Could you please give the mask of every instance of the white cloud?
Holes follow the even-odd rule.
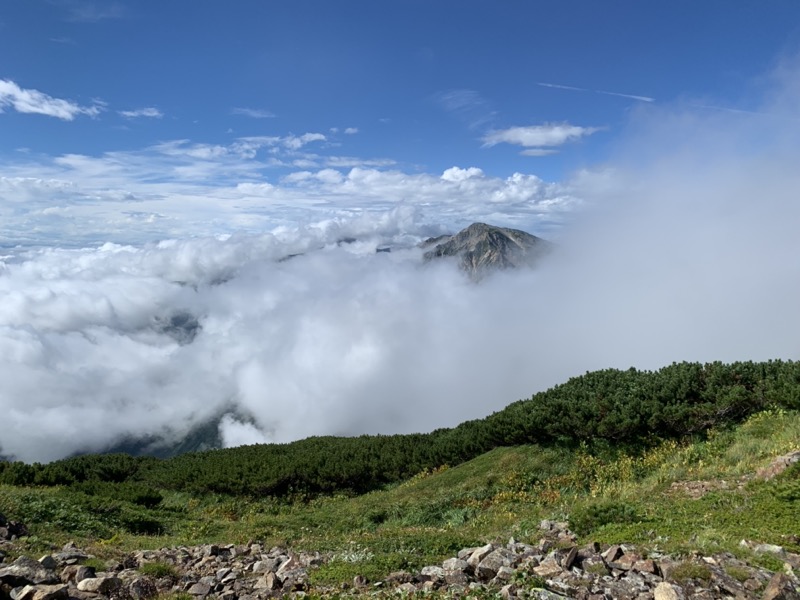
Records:
[[[4,107],[10,107],[20,113],[39,114],[70,121],[74,120],[79,115],[97,116],[102,110],[99,106],[82,106],[70,101],[53,97],[34,89],[24,89],[13,81],[0,79],[0,113]]]
[[[294,172],[284,177],[282,180],[285,183],[296,183],[309,180],[309,179],[313,178],[313,173],[309,171],[297,171],[299,172]]]
[[[344,131],[345,134],[349,135],[353,135],[358,133],[359,132],[358,128],[354,127],[347,127]]]
[[[460,182],[475,177],[483,177],[485,173],[480,169],[475,167],[471,167],[467,169],[463,169],[455,166],[444,171],[441,177],[444,180],[454,182]]]
[[[145,117],[148,118],[161,118],[165,115],[158,109],[153,107],[146,107],[138,109],[125,111],[118,111],[121,116],[129,119]]]
[[[277,116],[272,112],[268,110],[264,109],[257,109],[240,107],[232,108],[232,114],[237,115],[258,119],[273,118]]]
[[[342,182],[344,178],[342,174],[338,171],[334,169],[322,169],[315,174],[316,178],[321,181],[325,183],[332,184],[337,184]]]
[[[454,167],[441,174],[409,173],[392,167],[391,160],[315,155],[310,159],[285,146],[293,137],[243,137],[226,144],[204,144],[181,140],[166,141],[139,151],[111,152],[98,156],[67,154],[44,160],[36,155],[19,155],[18,162],[5,164],[0,184],[0,236],[9,244],[88,244],[110,240],[136,243],[174,237],[266,230],[285,224],[357,214],[381,213],[402,205],[426,207],[440,215],[443,223],[461,227],[473,220],[494,220],[501,224],[547,230],[567,218],[579,202],[568,186],[526,179],[520,184],[516,175],[506,178],[485,176],[477,167]],[[279,179],[287,165],[294,163],[300,172]],[[62,209],[58,217],[43,210],[55,205]],[[527,195],[514,190],[532,185]]]
[[[483,137],[484,145],[490,147],[501,143],[505,143],[522,146],[526,148],[535,148],[537,152],[544,148],[559,146],[569,142],[575,141],[599,131],[601,128],[575,126],[568,123],[548,123],[543,125],[531,126],[519,126],[501,130],[490,131]],[[542,154],[531,154],[538,156]]]
[[[344,180],[342,173],[334,169],[323,169],[316,172],[304,171],[295,172],[285,176],[282,180],[283,183],[294,184],[303,182],[314,181],[330,185],[341,184]]]
[[[305,133],[304,135],[298,136],[291,135],[286,137],[282,140],[284,146],[292,150],[298,150],[309,143],[317,141],[326,141],[327,139],[325,135],[320,133]]]

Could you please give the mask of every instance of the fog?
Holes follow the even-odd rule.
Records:
[[[631,114],[624,136],[608,161],[574,174],[568,185],[583,201],[583,209],[558,231],[548,232],[558,247],[536,270],[499,272],[475,284],[451,262],[423,263],[416,242],[442,231],[435,204],[421,209],[404,206],[348,219],[313,220],[266,233],[172,240],[153,244],[7,250],[0,267],[0,454],[28,461],[47,461],[79,452],[102,451],[124,438],[158,435],[172,441],[205,421],[222,417],[219,430],[225,445],[288,441],[312,435],[426,431],[483,416],[586,371],[608,367],[653,369],[678,361],[796,359],[800,357],[800,264],[797,90],[791,86],[797,69],[783,64],[761,90],[763,100],[749,112],[710,108],[709,100],[685,99],[670,105],[647,106]]]

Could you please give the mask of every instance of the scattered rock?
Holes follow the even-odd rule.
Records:
[[[192,585],[186,590],[188,594],[195,596],[204,597],[208,596],[211,591],[211,587],[207,584],[201,583],[199,582]]]
[[[57,584],[53,585],[38,585],[34,586],[30,585],[26,586],[19,592],[15,596],[15,600],[67,600],[69,597],[68,586],[63,584]]]
[[[673,585],[667,582],[660,582],[655,588],[653,593],[654,595],[654,600],[679,600],[681,596],[678,593]]]
[[[117,577],[97,577],[84,579],[77,583],[77,589],[81,591],[96,593],[107,595],[119,589],[122,585],[122,580]]]
[[[149,577],[139,577],[132,581],[126,588],[129,596],[134,600],[148,600],[159,595],[159,589],[155,580]]]
[[[21,522],[10,521],[0,512],[0,540],[15,540],[21,537],[30,535],[27,529]]]
[[[775,573],[769,581],[762,597],[763,600],[800,600],[800,592],[795,584],[789,576],[783,573]]]
[[[491,544],[487,544],[487,545],[474,549],[466,561],[468,565],[474,568],[492,551],[493,547]]]
[[[756,544],[753,549],[755,553],[760,554],[765,554],[763,553],[778,555],[780,556],[785,554],[785,549],[780,546],[772,544]]]
[[[10,585],[13,587],[24,585],[55,584],[61,581],[54,571],[46,568],[39,562],[28,557],[24,556],[19,558],[10,565],[0,569],[0,582]]]
[[[756,472],[756,477],[765,480],[769,480],[780,474],[795,463],[800,462],[800,451],[794,451],[776,458],[770,465],[765,468],[761,469]]]
[[[348,590],[347,595],[395,593],[410,595],[438,592],[450,597],[499,596],[508,600],[535,598],[549,599],[574,598],[581,600],[673,600],[734,598],[738,599],[799,600],[797,582],[788,560],[785,574],[747,565],[730,554],[673,559],[653,553],[646,557],[633,546],[591,544],[580,548],[567,544],[572,535],[564,523],[542,523],[543,538],[535,546],[512,539],[507,543],[465,548],[438,565],[428,565],[416,572],[397,571],[381,581],[370,582],[360,574],[340,589],[309,588],[308,572],[330,559],[318,553],[295,553],[285,548],[266,549],[256,543],[247,546],[219,545],[140,551],[109,567],[109,572],[95,573],[92,568],[65,562],[87,556],[74,546],[37,561],[23,557],[0,569],[0,600],[150,600],[181,592],[200,600],[267,600],[278,596],[300,598],[308,594],[323,596]],[[157,579],[141,575],[133,566],[148,563],[169,564],[176,573]],[[781,546],[742,541],[748,548],[787,559],[794,556]],[[682,565],[694,567],[699,575],[686,578],[674,569]],[[738,568],[738,580],[727,574],[730,567]],[[61,570],[60,580],[49,567],[55,565]]]

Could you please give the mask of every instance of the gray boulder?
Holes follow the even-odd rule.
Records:
[[[61,583],[58,575],[53,571],[45,568],[40,562],[28,557],[22,556],[8,566],[0,569],[0,582],[4,583],[13,587],[24,585],[54,584]]]
[[[68,590],[68,586],[64,584],[56,584],[54,585],[37,585],[35,586],[29,585],[14,594],[14,600],[67,600],[69,597]]]
[[[92,578],[84,579],[77,583],[77,589],[81,591],[96,593],[107,595],[121,588],[122,584],[122,580],[117,577],[98,577]]]

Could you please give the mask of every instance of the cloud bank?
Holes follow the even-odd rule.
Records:
[[[384,213],[400,205],[435,211],[438,222],[453,229],[477,220],[547,232],[562,223],[581,203],[569,186],[545,181],[533,175],[517,173],[505,178],[487,176],[481,169],[453,167],[440,174],[408,173],[394,167],[392,161],[306,152],[306,144],[320,144],[325,136],[313,132],[297,136],[241,137],[228,144],[203,144],[180,140],[167,141],[140,151],[110,152],[98,157],[70,154],[7,166],[0,177],[0,247],[48,245],[56,238],[62,245],[81,246],[108,241],[138,244],[172,238],[242,232],[256,233],[311,222]],[[276,178],[276,170],[290,173]]]
[[[797,69],[789,65],[776,73],[762,102],[749,113],[697,111],[689,102],[669,106],[646,104],[632,114],[626,138],[610,165],[577,174],[569,183],[570,196],[583,199],[581,211],[557,234],[558,250],[537,270],[500,273],[475,286],[450,263],[422,264],[415,241],[442,232],[441,223],[466,225],[475,213],[491,217],[495,199],[508,220],[518,211],[532,225],[547,184],[522,174],[499,182],[477,169],[452,168],[437,176],[358,168],[345,172],[312,170],[285,183],[231,183],[237,210],[279,212],[294,218],[263,233],[204,235],[159,242],[68,248],[5,249],[0,269],[0,415],[0,454],[31,460],[49,460],[77,452],[103,450],[126,436],[160,435],[178,437],[197,424],[223,415],[220,432],[226,444],[292,440],[311,435],[425,431],[489,414],[513,401],[590,370],[612,367],[658,368],[673,361],[800,359],[800,296],[798,171]],[[240,167],[267,147],[290,153],[291,143],[237,140],[237,145],[215,148],[176,143],[157,150],[164,169]],[[119,154],[100,158],[68,157],[51,168],[72,173],[81,194],[91,172],[112,191],[116,161],[153,170],[149,154]],[[75,190],[64,179],[48,178],[18,187],[20,203],[40,185],[52,196],[71,198]],[[200,188],[192,198],[191,209],[218,217],[221,206]],[[172,187],[163,190],[160,206],[181,214]],[[413,202],[400,201],[412,188],[421,195]],[[156,194],[157,187],[144,187],[135,194]]]

